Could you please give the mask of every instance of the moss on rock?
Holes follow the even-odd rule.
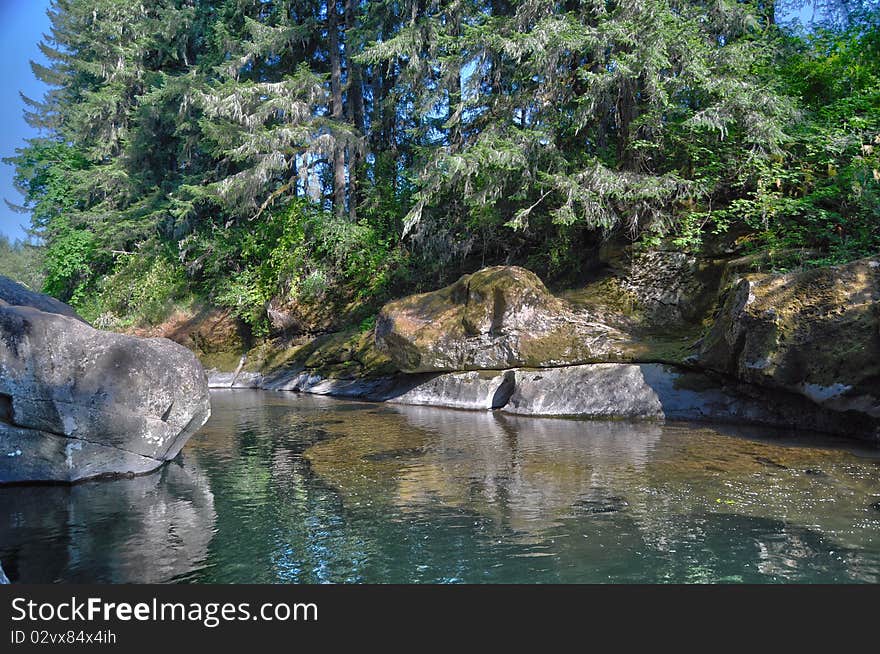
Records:
[[[774,386],[798,392],[823,405],[840,410],[856,409],[880,417],[880,260],[867,259],[844,265],[782,274],[754,274],[743,277],[728,293],[718,318],[703,343],[699,359],[701,365],[755,384]]]
[[[372,331],[361,332],[355,328],[344,331],[312,338],[303,338],[293,341],[281,339],[266,342],[249,351],[245,370],[266,373],[287,369],[298,369],[314,371],[327,378],[348,379],[358,378],[369,379],[393,374],[399,371],[389,357],[376,348]]]
[[[380,313],[376,329],[376,343],[403,371],[414,372],[510,368],[523,365],[540,366],[592,359],[602,354],[598,350],[617,332],[613,328],[578,318],[567,303],[553,295],[533,272],[515,266],[501,266],[484,269],[463,277],[453,284],[437,291],[408,297],[387,304]]]

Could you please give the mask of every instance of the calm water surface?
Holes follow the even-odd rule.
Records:
[[[519,418],[497,414],[372,404],[260,391],[226,391],[213,394],[213,418],[185,448],[180,459],[153,474],[135,479],[84,483],[74,486],[0,488],[0,559],[12,581],[33,582],[755,582],[880,582],[880,453],[838,441],[796,438],[758,429]]]

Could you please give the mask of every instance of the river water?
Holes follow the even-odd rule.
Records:
[[[65,486],[0,487],[0,559],[13,582],[216,582],[519,583],[880,582],[880,451],[842,441],[749,428],[525,418],[489,413],[365,403],[266,391],[215,391],[211,421],[185,447],[180,458],[150,476]]]

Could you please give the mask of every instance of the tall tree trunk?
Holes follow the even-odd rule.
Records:
[[[353,125],[359,132],[363,133],[365,122],[364,114],[363,81],[361,66],[353,61],[351,56],[356,50],[355,43],[358,18],[357,16],[358,0],[345,0],[346,38],[345,43],[346,47],[348,71],[348,91],[349,117]]]
[[[328,18],[329,53],[331,68],[331,116],[336,122],[341,123],[343,116],[343,99],[341,77],[341,58],[339,36],[338,8],[335,0],[330,0],[327,6]],[[333,196],[334,210],[337,216],[343,216],[345,211],[346,186],[345,177],[345,148],[337,142],[334,146],[333,153],[333,169],[334,173]]]
[[[633,169],[635,165],[631,146],[633,138],[632,129],[632,124],[638,116],[638,108],[636,100],[638,90],[636,82],[628,79],[622,82],[618,90],[618,96],[616,105],[617,149],[617,159],[619,167],[626,169]]]
[[[763,12],[765,19],[766,25],[770,27],[776,24],[775,16],[776,0],[762,0],[759,5],[759,9]]]
[[[461,69],[460,60],[456,51],[456,57],[450,71],[449,104],[447,120],[450,124],[449,131],[449,144],[451,152],[457,152],[461,150],[463,140],[461,124],[461,113],[455,114],[460,108],[462,100],[461,77]],[[455,39],[456,47],[458,39],[461,35],[461,9],[457,8],[452,17],[452,35]]]
[[[355,44],[357,24],[357,6],[358,0],[345,0],[345,36],[346,58],[348,69],[348,118],[360,136],[365,132],[364,105],[362,82],[362,73],[360,65],[353,61],[352,55],[355,50]],[[361,162],[360,150],[352,145],[349,149],[349,217],[352,222],[357,221],[357,207],[361,201],[358,175]]]
[[[491,71],[490,72],[490,87],[493,98],[491,102],[493,106],[500,102],[503,92],[503,87],[502,83],[504,74],[502,55],[494,49],[490,56]],[[511,9],[509,3],[505,0],[491,0],[490,6],[492,17],[499,17],[511,15]]]

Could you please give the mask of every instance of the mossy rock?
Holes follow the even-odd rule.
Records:
[[[703,343],[699,359],[700,364],[751,383],[782,388],[800,393],[820,404],[838,410],[854,410],[880,418],[880,260],[866,259],[843,265],[782,274],[755,274],[743,276],[731,289],[715,323]]]
[[[621,353],[628,338],[617,329],[601,322],[600,318],[579,312],[570,304],[554,296],[533,272],[514,266],[495,266],[463,277],[453,284],[433,292],[408,297],[387,304],[379,314],[376,329],[376,343],[404,372],[422,372],[511,368],[521,366],[546,366],[605,360]]]
[[[391,375],[399,371],[390,358],[376,348],[373,332],[351,329],[312,338],[304,337],[294,340],[277,339],[260,344],[249,352],[245,370],[267,374],[287,369],[299,369],[313,371],[327,378],[346,379],[368,379]]]
[[[199,360],[206,369],[215,369],[225,371],[232,371],[236,369],[242,356],[248,349],[249,336],[245,327],[233,314],[230,310],[203,305],[176,308],[160,323],[148,326],[130,328],[124,332],[141,337],[163,337],[178,343],[194,352]]]

